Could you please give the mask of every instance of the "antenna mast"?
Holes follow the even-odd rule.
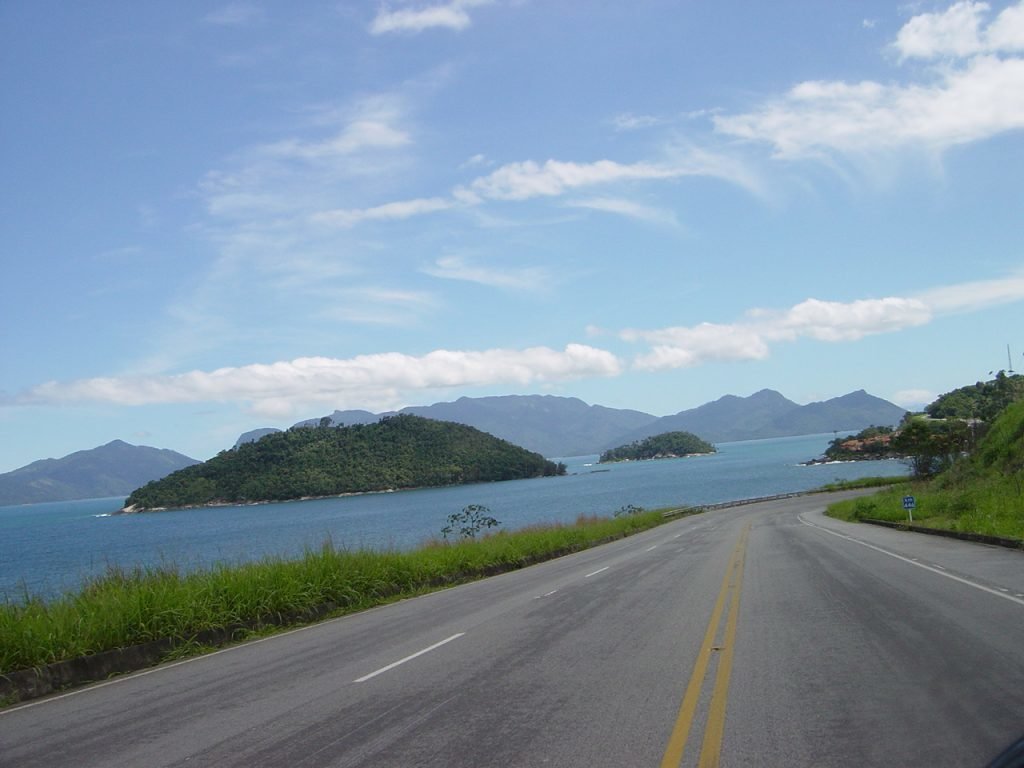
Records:
[[[1010,350],[1010,346],[1011,345],[1007,344],[1008,368],[1007,374],[1013,375],[1014,373],[1012,366],[1012,358]]]

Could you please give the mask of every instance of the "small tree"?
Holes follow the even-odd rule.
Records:
[[[613,513],[614,517],[631,516],[642,514],[645,511],[643,507],[630,504],[628,504],[621,507]]]
[[[912,417],[906,421],[892,444],[896,449],[907,456],[914,477],[920,479],[931,477],[949,468],[960,455],[967,451],[971,443],[971,434],[968,425],[964,421],[927,420],[917,417]]]
[[[462,512],[450,514],[447,519],[447,524],[441,530],[443,538],[447,539],[457,531],[460,538],[465,539],[474,539],[480,531],[500,525],[500,522],[491,516],[489,508],[482,505],[472,504],[463,508]]]

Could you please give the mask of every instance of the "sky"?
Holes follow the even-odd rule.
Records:
[[[251,428],[287,425],[342,409],[384,410],[487,395],[550,394],[664,415],[769,387],[802,404],[862,389],[910,409],[1007,367],[1024,369],[1024,2],[882,2],[634,0],[472,0],[137,3],[4,0],[0,13],[0,472],[119,439],[208,459]]]

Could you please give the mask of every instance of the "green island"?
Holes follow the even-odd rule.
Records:
[[[694,434],[684,431],[674,431],[657,435],[603,452],[599,459],[599,463],[647,460],[666,458],[675,458],[716,453],[715,447]]]
[[[902,457],[893,444],[893,440],[896,430],[892,427],[884,426],[880,427],[870,426],[853,435],[844,437],[838,437],[831,441],[825,451],[822,459],[818,459],[807,462],[808,464],[823,463],[837,461],[849,461],[870,460]]]
[[[1024,399],[1007,404],[1004,400],[991,423],[917,416],[905,419],[897,441],[913,471],[910,479],[890,486],[876,494],[833,504],[828,509],[828,515],[850,521],[873,519],[894,522],[908,522],[908,514],[903,505],[903,497],[914,496],[913,522],[915,526],[1004,538],[1024,543]],[[969,389],[983,395],[992,389],[980,387]]]
[[[539,477],[565,474],[565,466],[469,426],[404,414],[385,418],[377,423],[334,427],[325,422],[318,426],[293,428],[223,452],[207,461],[173,473],[133,491],[125,501],[123,512],[137,512],[171,508],[254,503]]]

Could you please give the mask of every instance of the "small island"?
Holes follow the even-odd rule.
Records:
[[[874,460],[901,457],[900,453],[895,449],[893,442],[898,433],[893,428],[886,426],[871,426],[854,435],[845,437],[838,437],[832,440],[824,454],[824,458],[819,462],[854,461]]]
[[[566,466],[469,426],[404,414],[384,418],[376,423],[334,427],[327,421],[271,434],[221,453],[209,460],[178,471],[135,490],[126,500],[122,512],[129,513],[174,508],[258,503],[549,476],[565,474]]]
[[[606,451],[599,457],[599,463],[648,460],[712,454],[716,452],[715,447],[692,433],[683,431],[674,431],[660,434]]]

